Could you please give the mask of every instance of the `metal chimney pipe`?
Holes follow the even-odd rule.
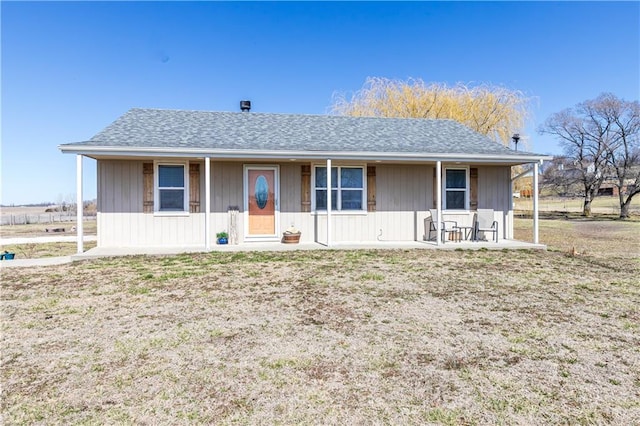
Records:
[[[515,151],[518,151],[518,143],[520,139],[520,135],[518,133],[514,133],[516,134],[513,134],[512,138],[514,142],[515,147]]]
[[[247,100],[244,100],[240,101],[240,108],[242,112],[249,112],[251,108],[251,101]]]

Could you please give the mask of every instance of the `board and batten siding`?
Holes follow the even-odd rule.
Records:
[[[137,160],[99,160],[97,164],[98,202],[97,224],[98,228],[98,245],[102,247],[153,246],[174,246],[183,247],[204,245],[204,213],[194,213],[182,216],[158,216],[151,213],[143,213],[143,163],[150,161]],[[204,201],[204,181],[203,164],[201,167],[200,186],[201,190],[200,199]]]
[[[332,212],[332,242],[414,241],[423,239],[424,231],[424,220],[428,215],[432,193],[432,177],[434,165],[398,165],[368,164],[375,167],[376,197],[375,211],[363,212]],[[314,218],[313,228],[318,242],[326,243],[326,214],[312,214]]]
[[[377,165],[376,170],[377,193],[376,220],[376,238],[385,241],[409,241],[422,240],[424,233],[424,220],[427,216],[433,194],[432,180],[434,165]]]
[[[223,231],[231,233],[230,224],[231,220],[229,210],[234,208],[238,209],[236,228],[237,237],[239,242],[243,241],[244,218],[242,213],[244,208],[243,195],[243,163],[239,162],[225,162],[211,161],[211,204],[210,231],[213,244],[215,241],[215,234]],[[206,210],[203,205],[201,211]]]
[[[508,166],[484,166],[478,168],[478,209],[494,209],[494,220],[497,220],[499,225],[499,238],[513,239],[513,220],[511,180],[511,168]]]
[[[230,207],[238,207],[239,211],[243,211],[243,163],[237,162],[223,162],[211,161],[211,175],[212,179],[211,192],[211,213],[227,213]]]
[[[181,216],[166,216],[143,212],[143,164],[151,160],[99,160],[97,164],[98,176],[98,246],[204,246],[205,185],[203,161],[190,162],[200,164],[200,212]],[[433,205],[433,183],[434,165],[368,164],[375,167],[376,198],[375,211],[332,213],[332,242],[421,241],[425,236],[424,221]],[[244,210],[243,162],[211,161],[211,242],[215,242],[215,233],[229,230],[230,215],[229,208],[237,207],[239,211],[237,218],[237,236],[240,243],[244,241]],[[326,242],[326,214],[302,211],[302,163],[295,162],[279,163],[280,173],[280,234],[290,226],[295,226],[302,231],[302,242]],[[500,227],[500,237],[512,238],[513,217],[511,203],[510,167],[506,166],[478,166],[478,208],[493,208]],[[460,223],[471,222],[472,212],[461,213]]]
[[[316,235],[315,216],[308,212],[301,212],[302,208],[302,168],[303,164],[293,163],[284,163],[280,165],[280,198],[279,202],[280,212],[280,233],[284,232],[288,228],[293,226],[302,231],[300,242],[312,242],[316,241]]]
[[[205,197],[204,164],[199,162],[200,166],[200,212],[182,216],[166,216],[143,212],[143,164],[150,160],[98,160],[98,244],[105,247],[124,246],[197,246],[204,245],[204,201]],[[240,242],[244,240],[244,201],[243,172],[244,162],[223,162],[211,161],[211,242],[215,241],[216,232],[231,230],[229,208],[237,207],[239,212],[237,219],[237,235]],[[313,224],[315,219],[308,213],[299,213],[301,203],[300,186],[301,166],[297,164],[280,164],[280,233],[293,224],[304,231],[302,241],[314,241]]]

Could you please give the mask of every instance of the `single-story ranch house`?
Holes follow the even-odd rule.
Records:
[[[444,232],[428,232],[432,217],[434,230],[440,229],[444,221],[454,220],[461,226],[471,226],[474,212],[479,209],[491,209],[497,225],[496,239],[513,240],[512,165],[533,164],[536,177],[539,163],[551,157],[512,150],[452,120],[383,118],[312,115],[146,109],[132,109],[87,141],[60,145],[61,152],[77,154],[79,198],[82,194],[82,156],[97,159],[98,247],[201,247],[207,251],[215,244],[217,231],[229,232],[232,243],[247,245],[260,241],[280,241],[285,230],[293,225],[301,231],[301,241],[330,245],[338,243],[393,241],[428,241],[439,245],[449,238]],[[534,204],[534,230],[533,243],[537,243],[537,198]],[[82,227],[79,219],[78,248],[82,252]]]

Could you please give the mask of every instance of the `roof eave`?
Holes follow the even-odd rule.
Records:
[[[94,146],[66,144],[58,147],[64,153],[85,155],[91,157],[109,156],[138,157],[206,157],[221,159],[254,159],[258,158],[271,159],[324,160],[328,159],[337,160],[382,161],[409,161],[413,162],[426,161],[463,161],[481,163],[493,163],[520,164],[552,160],[552,156],[525,153],[502,155],[504,154],[473,154],[439,153],[397,152],[313,151],[307,150],[303,151],[289,150],[276,151],[270,150],[234,150],[195,148],[165,148]]]

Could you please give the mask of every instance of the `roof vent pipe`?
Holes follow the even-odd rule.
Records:
[[[515,151],[518,151],[518,144],[520,139],[520,135],[518,133],[514,133],[516,134],[513,134],[512,138],[514,142],[515,147]]]
[[[242,112],[249,112],[251,108],[251,101],[247,100],[244,100],[240,101],[240,108]]]

